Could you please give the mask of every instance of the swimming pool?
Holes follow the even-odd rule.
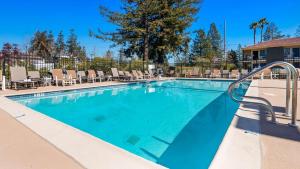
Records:
[[[14,100],[44,114],[81,130],[142,157],[170,168],[207,168],[210,164],[235,113],[238,107],[227,95],[227,91],[230,81],[175,80],[170,81],[156,82],[148,84],[144,83],[76,90],[58,92],[42,93],[8,97]],[[243,94],[246,89],[240,89],[238,93]]]

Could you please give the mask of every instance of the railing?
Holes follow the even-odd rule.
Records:
[[[246,104],[251,105],[255,104],[260,105],[265,107],[270,111],[272,119],[272,122],[276,122],[276,117],[271,104],[269,101],[263,98],[259,97],[246,96],[242,96],[242,98],[249,99],[258,100],[262,102],[252,102],[244,100],[239,100],[233,96],[233,90],[235,87],[237,85],[258,73],[262,72],[266,69],[267,69],[271,68],[275,66],[279,66],[283,68],[287,71],[286,92],[286,114],[290,116],[291,114],[291,121],[290,126],[296,126],[297,104],[298,77],[298,73],[295,67],[291,64],[286,62],[279,61],[268,64],[257,70],[251,72],[246,76],[239,79],[231,84],[228,89],[228,92],[230,96],[233,100],[242,104]],[[292,100],[290,99],[291,93],[290,94],[291,89],[290,82],[292,79]],[[263,102],[265,103],[260,103]]]

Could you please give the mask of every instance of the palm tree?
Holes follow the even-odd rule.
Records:
[[[258,26],[258,22],[255,22],[251,23],[249,27],[250,27],[251,30],[252,28],[254,35],[254,44],[256,44],[256,30]]]
[[[259,26],[261,33],[260,31],[261,35],[261,43],[263,39],[263,30],[265,25],[268,25],[268,22],[266,18],[261,18],[258,22],[258,28]]]

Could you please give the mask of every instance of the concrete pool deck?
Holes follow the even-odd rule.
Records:
[[[28,156],[26,164],[22,160],[22,154],[29,154],[35,151],[35,147],[40,147],[42,154],[36,154],[43,159],[48,159],[47,155],[59,157],[61,161],[56,168],[117,168],[163,168],[163,167],[128,152],[87,134],[48,117],[16,103],[2,96],[10,95],[62,90],[103,86],[121,84],[117,82],[101,82],[103,83],[85,84],[72,86],[60,87],[51,86],[34,89],[15,91],[10,90],[0,91],[0,101],[1,103],[0,108],[4,109],[0,114],[1,120],[11,124],[1,130],[0,137],[8,137],[10,133],[14,133],[19,130],[20,135],[17,135],[12,139],[21,141],[13,143],[16,149],[10,148],[0,148],[0,157],[8,153],[11,154],[10,158],[4,158],[6,161],[5,166],[1,166],[3,164],[0,160],[0,168],[16,168],[12,165],[18,165],[18,168],[49,168],[49,162],[53,160],[37,162],[34,156]],[[286,125],[288,121],[287,117],[280,115],[285,103],[285,81],[281,80],[254,80],[246,95],[261,96],[270,100],[278,115],[278,124],[273,124],[266,122],[264,114],[260,108],[256,107],[240,107],[230,126],[213,162],[210,168],[297,168],[300,164],[297,160],[297,156],[300,152],[300,145],[299,130],[296,128],[290,128]],[[22,141],[24,136],[23,134],[29,132],[28,140],[38,140],[35,145],[28,146],[28,142]],[[1,146],[7,145],[10,141],[6,139],[2,139]],[[300,92],[298,98],[300,101]]]

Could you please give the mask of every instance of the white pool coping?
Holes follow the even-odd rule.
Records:
[[[71,157],[83,166],[87,168],[97,168],[114,169],[118,168],[131,169],[149,169],[153,168],[158,169],[165,167],[145,159],[127,151],[102,140],[80,130],[31,109],[7,98],[3,96],[0,96],[0,108],[9,113],[13,117],[39,135],[45,139],[50,143]],[[260,168],[261,154],[259,144],[259,137],[258,133],[247,133],[235,127],[237,121],[235,116],[229,127],[223,140],[209,168],[217,169],[220,168],[241,169]],[[253,88],[250,87],[245,95],[256,95],[257,91]],[[239,109],[236,114],[245,114],[244,110]],[[251,127],[258,128],[257,124],[250,124]],[[23,92],[23,94],[37,93],[32,91],[30,92]],[[69,90],[83,89],[82,88],[74,87],[74,89],[66,89]],[[53,89],[43,92],[60,91]],[[105,86],[97,86],[99,87],[114,86],[112,85],[107,85]],[[87,89],[92,87],[83,87]],[[118,86],[122,84],[114,84]],[[194,78],[198,80],[200,78]],[[9,96],[8,94],[4,96]]]

